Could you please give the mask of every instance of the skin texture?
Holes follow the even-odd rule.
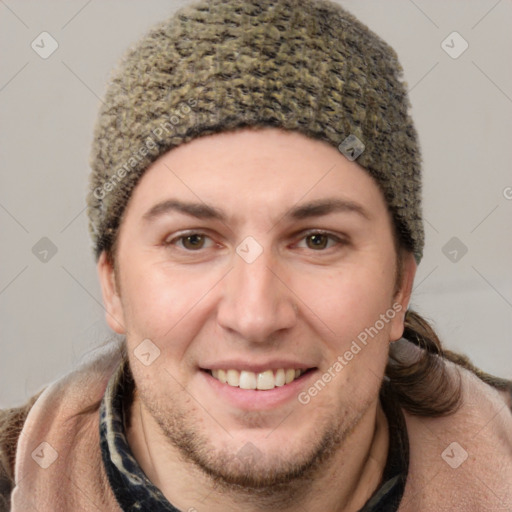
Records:
[[[136,388],[128,440],[143,470],[175,506],[184,510],[290,510],[357,511],[377,487],[387,455],[388,443],[387,422],[377,398],[391,342],[400,338],[416,267],[412,254],[404,256],[403,279],[396,291],[396,257],[391,220],[380,190],[368,173],[328,144],[298,134],[271,128],[242,130],[198,138],[163,155],[144,174],[128,203],[118,236],[115,271],[103,253],[97,265],[110,327],[125,335]],[[234,402],[202,368],[238,368],[242,363],[249,366],[313,368],[294,384],[294,393],[277,402],[251,400],[255,395],[274,391],[247,391],[247,400]],[[158,203],[172,199],[210,205],[223,211],[226,219],[197,218],[174,210],[143,218]],[[350,349],[357,336],[394,307],[398,310],[368,342],[336,372],[332,365]],[[351,205],[340,211],[297,219],[286,216],[295,207],[326,199],[339,199]],[[161,353],[149,366],[142,364],[133,351],[147,338]],[[331,379],[306,405],[297,399],[330,369]],[[258,245],[239,245],[250,236]],[[240,254],[258,255],[250,264]],[[190,231],[205,237],[188,238]]]

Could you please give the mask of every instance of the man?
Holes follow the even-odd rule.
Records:
[[[325,2],[213,0],[188,7],[150,32],[128,55],[109,87],[96,129],[88,210],[108,324],[124,337],[119,347],[107,347],[89,364],[48,387],[24,408],[3,412],[1,441],[5,499],[14,510],[353,511],[512,510],[512,438],[511,383],[480,372],[461,356],[443,351],[435,334],[423,319],[408,309],[413,280],[424,247],[420,203],[420,155],[396,56],[385,43],[337,5]]]

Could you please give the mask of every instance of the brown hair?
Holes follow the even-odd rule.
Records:
[[[418,313],[410,309],[405,314],[403,339],[406,343],[398,342],[390,344],[388,363],[384,373],[395,393],[402,408],[413,415],[428,417],[444,416],[455,413],[462,404],[462,390],[460,376],[455,377],[450,373],[445,361],[450,361],[472,372],[483,381],[501,391],[507,391],[512,394],[512,381],[493,376],[475,367],[466,356],[444,349],[443,344],[430,323]],[[395,294],[399,289],[403,281],[405,255],[412,251],[393,222],[393,234],[397,259],[395,273]],[[419,347],[422,351],[412,350],[410,344]]]
[[[423,349],[421,355],[411,358],[408,350],[401,345],[392,343],[390,347],[389,360],[386,370],[386,375],[389,379],[402,407],[411,414],[430,417],[447,415],[455,412],[461,406],[461,386],[460,379],[455,379],[449,374],[444,360],[450,361],[472,372],[483,381],[501,391],[512,392],[512,381],[493,376],[475,367],[466,356],[444,349],[441,341],[428,321],[410,309],[406,314],[403,338],[409,342]]]
[[[446,356],[439,338],[429,322],[413,311],[409,310],[405,317],[403,339],[419,347],[423,351],[411,353],[407,346],[400,343],[391,343],[386,373],[402,407],[410,413],[421,416],[441,416],[450,414],[456,411],[461,405],[461,383],[450,375],[443,360]]]

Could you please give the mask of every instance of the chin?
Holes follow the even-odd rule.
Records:
[[[308,414],[304,418],[310,425],[303,424],[298,428],[292,414],[276,422],[269,428],[266,418],[260,415],[244,415],[244,426],[238,421],[233,427],[219,419],[219,424],[201,409],[183,410],[179,413],[180,406],[167,407],[167,413],[162,414],[162,410],[148,408],[167,441],[182,458],[199,469],[221,487],[242,492],[276,492],[280,488],[290,488],[312,478],[338,449],[355,424],[354,419],[335,411],[321,421],[313,421],[314,415]]]

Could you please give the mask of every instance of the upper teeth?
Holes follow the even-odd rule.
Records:
[[[306,370],[298,369],[277,369],[275,372],[270,369],[262,372],[256,373],[249,371],[240,371],[233,369],[223,370],[225,369],[211,370],[212,376],[221,382],[234,387],[238,387],[242,389],[249,389],[268,390],[288,384],[303,374]]]

